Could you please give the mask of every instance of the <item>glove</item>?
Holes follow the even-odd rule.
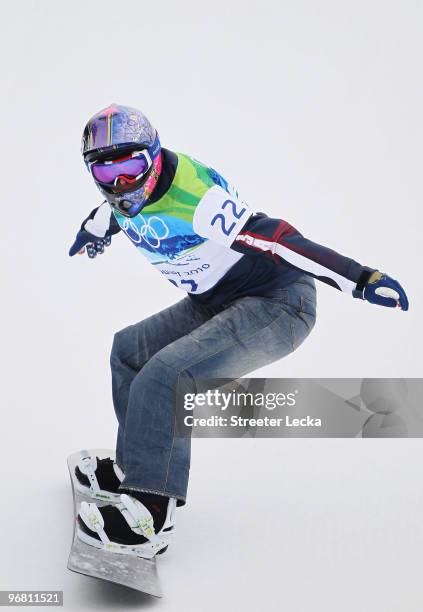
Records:
[[[100,238],[83,229],[78,232],[78,233],[74,242],[69,251],[69,255],[73,256],[77,253],[81,252],[85,246],[88,257],[92,259],[98,255],[104,253],[105,247],[110,246],[111,242],[111,236],[105,236],[104,238]]]
[[[115,219],[108,204],[105,202],[93,210],[88,217],[84,220],[74,242],[69,251],[71,257],[77,253],[82,252],[85,247],[88,257],[92,259],[104,252],[105,248],[111,244],[111,236],[119,232],[120,228]]]
[[[363,299],[364,299],[371,303],[391,308],[398,307],[406,312],[409,307],[409,303],[405,291],[398,282],[387,275],[378,271],[374,271],[368,279],[363,289]]]

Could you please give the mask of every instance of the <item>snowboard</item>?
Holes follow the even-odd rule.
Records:
[[[75,469],[81,457],[81,453],[77,452],[68,457],[67,462],[71,480],[73,497],[73,522],[74,526],[72,544],[67,567],[71,571],[117,584],[157,597],[162,597],[162,592],[157,572],[156,559],[145,559],[138,557],[111,552],[96,548],[82,541],[78,538],[76,526],[79,507],[82,501],[95,502],[100,507],[111,503],[91,499],[77,491]],[[114,451],[105,449],[95,449],[88,452],[100,458],[115,457]]]

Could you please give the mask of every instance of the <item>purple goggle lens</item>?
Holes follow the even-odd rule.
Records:
[[[93,163],[90,167],[91,173],[96,181],[103,184],[113,186],[125,186],[130,187],[143,176],[147,172],[151,165],[151,161],[148,155],[141,153],[136,156],[115,160],[111,162],[99,163]]]

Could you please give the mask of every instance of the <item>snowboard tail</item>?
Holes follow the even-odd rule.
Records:
[[[80,451],[69,456],[67,460],[72,486],[74,510],[74,528],[72,544],[67,567],[71,571],[117,584],[157,597],[161,597],[162,593],[157,571],[156,559],[145,559],[138,557],[111,552],[91,546],[80,539],[77,534],[77,524],[78,510],[82,501],[87,501],[87,497],[77,490],[76,483],[75,469],[81,457]],[[114,458],[114,451],[103,449],[89,451],[100,458],[110,457]],[[94,501],[99,507],[111,502]]]

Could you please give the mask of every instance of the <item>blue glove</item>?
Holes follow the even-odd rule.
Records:
[[[371,303],[391,308],[398,307],[406,312],[409,307],[409,303],[405,291],[397,281],[378,271],[372,273],[364,287],[363,292],[363,299],[364,299]]]
[[[78,233],[74,242],[69,251],[69,255],[73,256],[81,251],[85,246],[88,257],[92,259],[96,257],[98,254],[102,254],[107,246],[110,246],[111,242],[111,236],[105,236],[104,238],[100,238],[83,229],[81,229]]]
[[[111,244],[111,236],[121,231],[120,227],[112,213],[111,208],[106,201],[99,206],[95,208],[83,222],[74,242],[69,252],[70,257],[81,251],[85,246],[88,257],[92,259],[104,252],[105,248]]]

